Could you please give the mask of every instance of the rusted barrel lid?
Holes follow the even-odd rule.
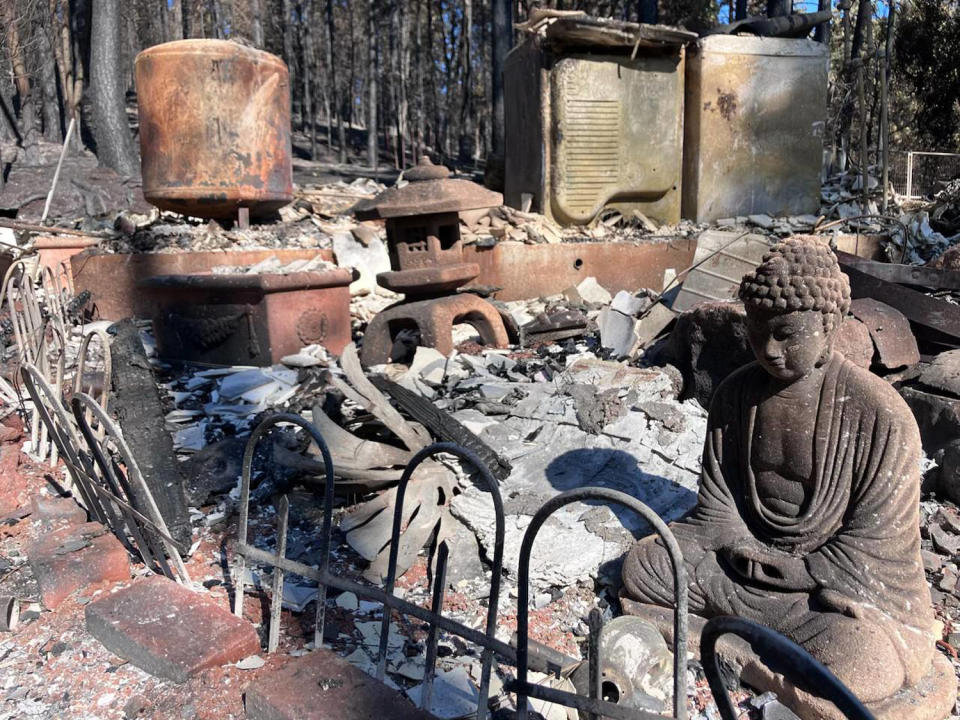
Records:
[[[404,172],[404,176],[409,182],[402,187],[391,187],[370,200],[361,201],[353,208],[357,219],[363,220],[456,212],[498,206],[503,203],[503,196],[469,180],[449,178],[451,171],[445,166],[433,164],[429,157],[423,156],[415,167]]]

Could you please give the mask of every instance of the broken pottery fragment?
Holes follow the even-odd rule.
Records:
[[[945,716],[956,699],[956,678],[943,657],[935,653],[931,599],[920,556],[919,495],[920,433],[908,407],[888,384],[832,351],[832,340],[850,305],[849,283],[828,246],[812,239],[788,239],[772,249],[755,271],[745,276],[739,290],[746,307],[745,329],[757,360],[733,374],[718,387],[710,411],[698,503],[691,518],[671,525],[688,568],[690,611],[704,618],[730,614],[757,621],[791,638],[824,664],[882,719],[937,718]],[[653,618],[656,609],[674,604],[670,565],[663,543],[651,535],[635,545],[624,560],[622,596],[626,610]],[[802,717],[839,718],[833,706],[771,670],[750,681],[757,688],[776,691],[781,700]]]

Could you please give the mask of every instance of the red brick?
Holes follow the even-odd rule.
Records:
[[[383,720],[428,720],[435,717],[417,708],[398,693],[328,650],[321,648],[309,654],[294,659],[276,671],[262,675],[248,687],[245,698],[247,720]]]
[[[44,496],[37,494],[32,497],[31,504],[32,513],[35,519],[51,524],[81,524],[86,522],[88,513],[71,497]]]
[[[112,652],[151,674],[178,682],[183,682],[204,669],[236,661],[260,651],[259,639],[252,624],[235,616],[207,596],[197,593],[162,576],[155,575],[141,579],[86,606],[85,613],[87,631]]]
[[[22,456],[17,445],[2,445],[0,449],[0,516],[5,516],[15,512],[29,503],[30,495],[28,477],[21,466]]]
[[[130,576],[130,564],[127,552],[117,539],[103,526],[98,523],[91,522],[77,525],[71,525],[45,534],[26,548],[27,558],[40,587],[42,604],[49,609],[54,609],[72,593],[100,583],[126,581]]]

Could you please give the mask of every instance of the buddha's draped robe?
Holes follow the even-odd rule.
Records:
[[[796,517],[784,516],[763,506],[757,492],[751,457],[758,434],[754,419],[769,377],[756,362],[736,372],[719,387],[710,409],[698,503],[691,517],[672,526],[683,552],[690,582],[690,610],[702,616],[735,615],[756,620],[790,637],[832,668],[856,693],[860,672],[889,671],[892,684],[882,689],[862,690],[859,694],[886,696],[903,682],[913,684],[927,671],[933,654],[931,602],[920,555],[919,510],[921,444],[916,423],[905,403],[887,383],[834,354],[824,368],[814,435],[813,476],[806,505]],[[723,550],[751,537],[764,547],[801,557],[818,588],[794,591],[753,583],[738,575],[723,558]],[[642,540],[628,553],[623,572],[625,599],[668,607],[673,605],[672,577],[665,549],[653,537]],[[850,654],[873,654],[861,661]]]

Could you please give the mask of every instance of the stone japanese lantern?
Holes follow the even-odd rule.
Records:
[[[464,261],[459,226],[460,212],[502,205],[502,196],[468,180],[450,178],[450,169],[433,164],[425,155],[415,167],[405,172],[406,186],[390,188],[371,200],[356,206],[355,213],[359,220],[385,219],[392,271],[378,274],[377,281],[383,287],[406,296],[404,301],[381,312],[371,322],[364,337],[361,359],[366,366],[389,361],[394,340],[399,330],[419,330],[419,344],[435,348],[447,355],[452,351],[452,325],[459,323],[471,324],[476,328],[485,344],[500,347],[507,345],[506,331],[497,310],[478,296],[467,294],[450,294],[479,275],[479,265]]]

